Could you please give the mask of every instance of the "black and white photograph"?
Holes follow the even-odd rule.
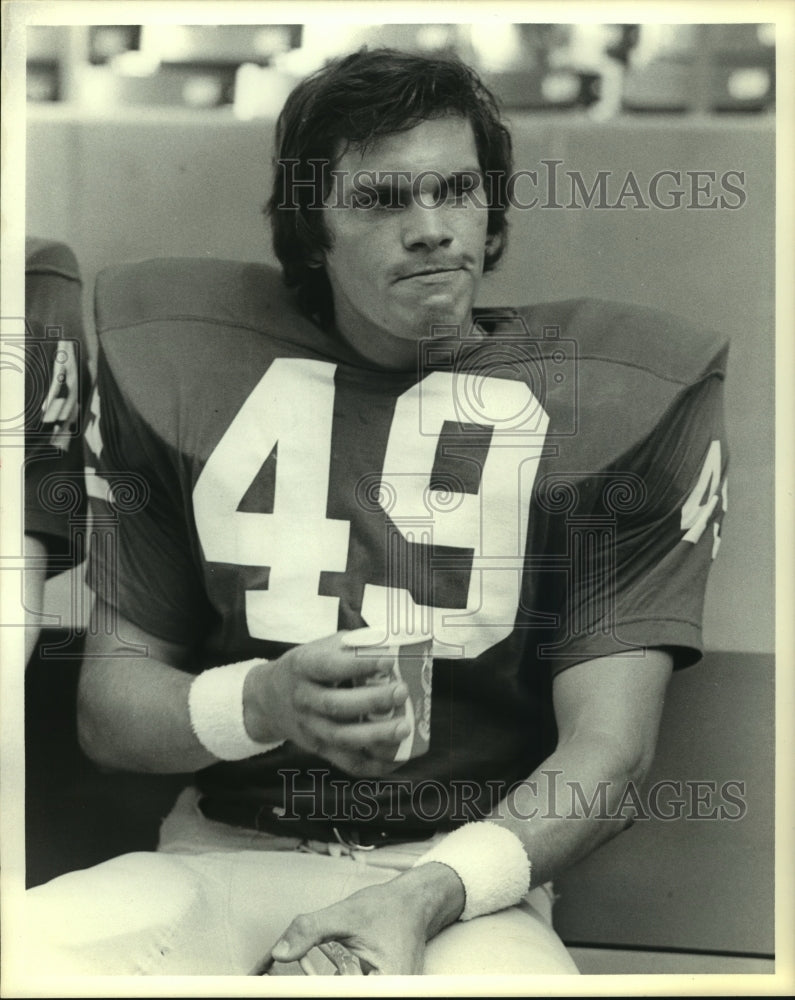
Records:
[[[2,996],[369,996],[788,995],[793,994],[792,265],[793,8],[783,4],[100,2],[3,2],[0,637]]]

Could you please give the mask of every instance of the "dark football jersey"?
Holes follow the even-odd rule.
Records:
[[[193,647],[195,669],[260,656],[273,659],[293,645],[366,624],[384,631],[433,631],[434,655],[430,750],[381,782],[354,781],[291,744],[241,762],[216,764],[197,777],[215,815],[250,823],[252,816],[358,818],[386,826],[402,819],[444,827],[480,813],[547,757],[557,738],[551,706],[551,679],[569,665],[616,652],[668,646],[678,667],[699,659],[705,581],[720,538],[727,456],[721,405],[727,345],[670,316],[632,305],[586,300],[477,312],[473,330],[436,329],[419,347],[416,371],[396,374],[374,370],[335,334],[321,331],[299,313],[277,274],[261,266],[219,261],[161,260],[105,271],[97,282],[98,380],[86,441],[95,517],[104,535],[89,566],[91,586],[150,634]]]
[[[71,538],[74,519],[85,516],[86,498],[83,483],[83,457],[81,439],[81,405],[89,391],[89,374],[81,305],[81,281],[77,262],[72,251],[62,243],[28,237],[26,241],[25,442],[25,532],[43,538],[49,553],[48,576],[64,569],[81,556],[82,548]]]

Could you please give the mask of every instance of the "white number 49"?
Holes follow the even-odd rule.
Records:
[[[683,540],[695,544],[699,541],[711,518],[720,500],[724,513],[727,509],[727,487],[726,480],[720,487],[721,471],[721,446],[719,440],[712,440],[707,454],[698,481],[682,507],[680,528],[685,532]],[[716,557],[720,543],[720,525],[716,519],[713,523],[713,538],[712,559]]]

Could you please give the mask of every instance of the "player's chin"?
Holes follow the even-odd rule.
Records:
[[[402,286],[398,285],[398,293],[392,300],[393,305],[392,312],[398,326],[415,335],[426,336],[432,333],[432,327],[437,324],[448,325],[460,323],[470,316],[474,300],[475,284],[467,274],[459,280],[437,286],[423,287],[405,292]]]
[[[432,338],[437,339],[442,331],[447,338],[468,330],[471,311],[470,304],[452,300],[448,302],[429,303],[421,310],[417,310],[403,327],[403,339],[419,342]]]

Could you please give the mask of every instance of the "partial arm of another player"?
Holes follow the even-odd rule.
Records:
[[[194,676],[189,670],[191,651],[188,646],[156,638],[116,612],[111,615],[99,597],[94,612],[100,621],[116,620],[115,635],[108,635],[103,627],[90,632],[78,690],[78,727],[81,744],[88,756],[106,767],[147,772],[185,773],[209,766],[218,760],[197,738],[190,722],[189,693]],[[266,744],[287,739],[306,750],[316,753],[350,773],[373,776],[392,771],[395,745],[407,734],[402,720],[359,722],[362,715],[383,713],[404,702],[408,694],[405,684],[342,687],[340,682],[360,680],[378,668],[377,660],[343,647],[337,634],[290,649],[280,659],[256,665],[246,677],[242,705],[244,724],[251,739]],[[147,650],[146,655],[131,656],[129,646],[122,646],[116,635]]]
[[[642,657],[625,655],[609,656],[576,665],[557,675],[553,691],[559,738],[557,748],[531,776],[504,799],[487,819],[517,835],[530,861],[532,887],[552,879],[628,825],[626,819],[612,818],[629,784],[642,785],[654,753],[665,691],[671,672],[671,657],[661,650],[646,650]],[[296,961],[321,941],[340,941],[362,961],[363,969],[388,974],[421,973],[425,942],[461,915],[466,899],[462,883],[453,870],[438,861],[415,867],[386,884],[362,890],[338,904],[297,918],[286,930],[273,956],[283,961]],[[562,792],[576,786],[588,803],[606,786],[604,809],[591,815],[574,815]]]
[[[39,613],[43,609],[45,591],[47,547],[40,537],[27,533],[24,538],[24,549],[26,564],[24,572],[24,599],[26,623],[25,634],[25,663],[28,664],[36,647],[41,628]]]

